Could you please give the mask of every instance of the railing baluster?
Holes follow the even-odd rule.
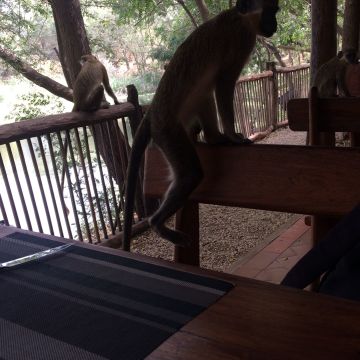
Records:
[[[70,153],[70,157],[72,162],[72,167],[75,178],[75,181],[78,192],[78,197],[83,215],[84,222],[87,235],[89,242],[93,243],[92,242],[92,239],[88,221],[87,217],[87,213],[85,207],[82,191],[81,185],[78,172],[77,169],[77,163],[75,157],[69,130],[66,130],[66,136],[68,147]],[[81,230],[80,231],[82,234]]]
[[[95,179],[92,163],[91,154],[89,145],[89,141],[86,127],[83,127],[84,141],[86,150],[87,158],[92,185],[97,206],[97,210],[99,214],[100,221],[104,235],[105,240],[106,239],[108,238],[106,226],[104,220],[104,218],[99,197],[97,189],[97,185]]]
[[[0,196],[0,208],[2,215],[3,220],[5,225],[8,226],[9,226],[9,223],[6,211],[2,198],[1,193]]]
[[[15,221],[16,227],[21,228],[20,223],[16,208],[11,189],[7,174],[1,153],[0,154],[0,167],[5,186],[12,211],[13,216]]]
[[[113,204],[115,211],[115,229],[116,231],[116,226],[119,226],[119,230],[121,231],[121,224],[119,214],[120,216],[120,211],[117,202],[117,197],[115,192],[115,188],[113,182],[114,179],[111,177],[109,177],[109,182],[112,195]],[[108,139],[108,144],[110,144],[111,150],[111,151],[114,155],[114,146],[111,137],[114,136],[111,129],[110,128],[109,122],[106,122],[106,129],[101,128],[103,135],[103,139]],[[119,187],[120,177],[118,173],[118,168],[115,163],[114,165],[113,157],[112,156],[113,169],[114,167],[116,177],[115,181],[118,185]]]
[[[65,170],[66,180],[68,185],[69,193],[73,211],[76,226],[77,230],[78,237],[80,241],[83,241],[83,237],[82,234],[78,215],[77,211],[76,204],[72,188],[71,178],[69,169],[67,161],[67,158],[64,145],[62,139],[60,131],[56,132],[56,133],[58,141],[60,147],[60,151],[62,155],[63,167]],[[68,148],[71,144],[67,144]],[[62,187],[61,192],[63,192],[63,188]]]
[[[50,195],[54,210],[59,232],[62,237],[64,236],[62,225],[59,214],[58,209],[57,203],[55,197],[54,191],[48,166],[45,152],[41,137],[37,137],[40,153],[42,160],[49,190],[50,191]],[[50,219],[50,231],[52,228],[52,222]],[[46,201],[46,205],[45,210],[47,206],[47,201],[45,200]]]
[[[88,175],[84,158],[82,146],[79,132],[77,128],[74,129],[74,130],[76,141],[78,154],[80,159],[81,167],[84,175],[84,179],[88,198],[88,201],[90,209],[92,220],[92,225],[94,228],[94,232],[98,243],[99,241],[100,243],[100,238],[96,215],[94,207],[92,200],[92,194],[90,186],[89,179]],[[92,239],[91,232],[90,230],[90,236],[89,240],[92,244]]]
[[[43,205],[45,210],[47,221],[51,235],[54,235],[54,233],[50,214],[45,193],[44,188],[39,169],[32,143],[31,139],[27,139],[28,148],[29,148],[33,166],[35,171],[36,176],[39,187]],[[36,204],[33,206],[36,207]],[[43,232],[42,229],[41,232]]]
[[[16,166],[12,152],[10,144],[8,144],[10,143],[6,144],[7,151],[15,181],[17,189],[18,195],[19,193],[20,200],[25,218],[27,225],[28,229],[32,231],[32,226],[27,207],[22,188],[19,178]]]
[[[22,167],[24,173],[27,186],[27,189],[29,193],[34,213],[38,228],[39,232],[43,232],[42,226],[40,218],[33,191],[32,183],[31,183],[25,159],[22,148],[22,145],[20,141],[16,141],[18,151]]]
[[[109,200],[107,193],[107,189],[105,183],[104,175],[103,171],[102,166],[99,150],[97,143],[95,139],[97,138],[96,133],[99,130],[96,130],[95,126],[91,126],[91,129],[93,133],[94,139],[95,148],[97,161],[99,169],[102,186],[104,195],[106,209],[107,209],[109,223],[111,228],[112,234],[115,234],[115,229],[113,221],[110,207]],[[99,129],[99,127],[96,128]]]
[[[61,205],[62,208],[66,226],[70,239],[73,239],[73,237],[70,225],[68,218],[68,212],[63,195],[63,190],[61,187],[59,176],[55,159],[55,156],[51,139],[50,134],[46,135],[50,153],[50,156],[51,160],[56,183],[59,197]]]

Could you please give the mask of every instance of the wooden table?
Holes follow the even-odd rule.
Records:
[[[236,287],[215,304],[189,323],[152,353],[149,359],[208,359],[308,359],[360,359],[360,304],[318,294],[295,290],[249,279],[224,276],[222,278],[236,281]]]
[[[291,289],[254,280],[167,262],[98,246],[98,251],[111,253],[173,268],[220,278],[235,283],[234,289],[190,322],[156,349],[147,359],[163,359],[204,359],[208,360],[219,359],[360,359],[360,307],[359,303],[313,293]],[[15,229],[0,226],[0,237]]]

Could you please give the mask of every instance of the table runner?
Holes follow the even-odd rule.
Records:
[[[173,269],[74,245],[61,253],[43,260],[26,263],[14,268],[0,270],[0,359],[9,360],[69,359],[84,360],[117,359],[142,359],[186,323],[205,309],[232,288],[232,284],[219,280]],[[56,240],[19,232],[15,232],[0,239],[0,263],[63,244]]]

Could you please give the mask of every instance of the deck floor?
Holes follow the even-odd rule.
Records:
[[[265,281],[277,284],[280,283],[286,274],[295,264],[311,247],[311,228],[304,223],[304,217],[301,217],[279,234],[268,244],[261,248],[255,250],[239,261],[229,269],[231,273],[242,276]]]

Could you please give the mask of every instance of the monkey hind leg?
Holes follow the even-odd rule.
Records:
[[[199,185],[203,177],[203,173],[201,165],[195,149],[182,126],[176,126],[176,129],[173,128],[166,138],[155,142],[164,153],[171,167],[173,175],[172,181],[164,197],[164,199],[157,211],[149,218],[149,222],[153,229],[162,237],[179,246],[185,246],[189,245],[190,240],[187,235],[179,231],[169,229],[164,225],[166,221],[182,207],[183,207],[187,199],[195,188]]]
[[[102,108],[102,103],[104,99],[104,89],[103,85],[100,84],[91,91],[88,96],[84,104],[83,105],[83,109],[86,111],[95,111],[101,108]]]

